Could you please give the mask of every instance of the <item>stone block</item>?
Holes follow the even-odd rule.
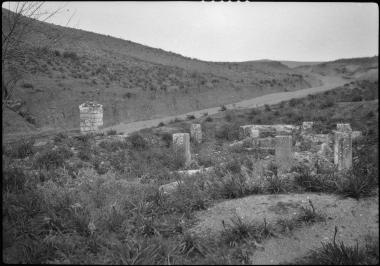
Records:
[[[93,102],[89,102],[89,101],[84,103],[79,106],[80,114],[80,129],[81,133],[85,133],[94,132],[98,131],[103,125],[103,106],[100,104]]]
[[[352,139],[354,139],[362,137],[362,132],[360,131],[352,131]]]
[[[302,124],[302,128],[301,133],[304,134],[309,134],[311,133],[313,128],[314,122],[310,121],[308,122],[303,122]]]
[[[197,143],[201,143],[202,141],[202,135],[201,124],[191,124],[190,131],[190,135],[191,139],[195,141]]]
[[[289,168],[291,165],[293,159],[292,146],[292,136],[286,135],[287,136],[281,135],[283,136],[276,136],[275,139],[275,157],[277,165],[280,170],[284,170]]]
[[[187,165],[189,165],[191,161],[190,144],[190,137],[189,133],[176,133],[172,135],[173,137],[173,146],[174,150],[180,154],[184,157],[185,163]]]
[[[335,131],[334,134],[334,163],[337,167],[339,171],[343,170],[347,170],[352,168],[352,139],[351,132],[347,132]]]
[[[337,126],[337,131],[344,132],[352,132],[352,131],[351,127],[349,123],[338,123]]]

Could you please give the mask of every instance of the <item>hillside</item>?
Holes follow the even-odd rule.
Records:
[[[279,61],[283,64],[289,67],[290,68],[295,68],[300,66],[304,66],[309,65],[307,66],[314,65],[315,65],[323,63],[324,62],[310,61],[293,61],[283,60],[285,61],[281,60],[283,61]]]
[[[325,76],[340,76],[346,79],[368,79],[374,81],[378,79],[378,56],[374,56],[372,57],[357,58],[345,59],[341,59],[329,62],[313,65],[296,67],[295,69],[305,73],[316,73]]]
[[[7,111],[3,113],[3,126],[5,134],[28,130],[57,128],[66,129],[74,129],[79,127],[79,112],[78,105],[87,100],[95,100],[102,104],[104,109],[104,127],[122,122],[128,122],[184,113],[191,111],[225,104],[274,92],[291,91],[321,85],[318,75],[321,71],[310,71],[304,68],[292,69],[280,62],[273,61],[223,62],[208,62],[186,57],[170,52],[146,46],[125,40],[81,30],[54,25],[25,18],[23,22],[31,26],[31,30],[26,34],[23,49],[25,56],[22,63],[16,63],[23,70],[22,78],[16,85],[13,101],[17,103],[11,108],[29,127],[7,126],[14,120]],[[7,31],[7,10],[2,9],[2,28]]]

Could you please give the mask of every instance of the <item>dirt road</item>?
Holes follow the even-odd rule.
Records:
[[[314,94],[329,90],[342,85],[348,81],[339,78],[329,77],[321,77],[323,81],[324,85],[322,86],[288,92],[273,93],[250,99],[241,101],[236,103],[225,105],[229,109],[238,109],[258,107],[267,104],[274,104],[294,98],[301,98],[306,96],[310,94]],[[148,120],[132,122],[130,123],[122,123],[108,127],[103,129],[105,131],[113,129],[120,133],[127,134],[146,128],[153,127],[157,126],[160,122],[167,123],[175,119],[176,118],[185,119],[187,115],[194,115],[195,117],[199,117],[206,113],[209,115],[215,114],[220,111],[220,107],[213,107],[183,114],[174,116],[170,116]]]
[[[238,109],[258,107],[267,104],[274,104],[294,98],[301,98],[310,94],[314,94],[329,90],[349,82],[349,80],[344,80],[337,77],[330,77],[318,76],[323,82],[323,86],[316,87],[288,92],[273,93],[250,99],[226,105],[227,109]],[[177,118],[185,119],[187,115],[194,115],[195,117],[199,117],[206,113],[210,115],[220,112],[220,107],[214,107],[195,111],[187,113],[173,116],[167,116],[153,119],[119,124],[104,128],[102,131],[106,132],[107,131],[113,129],[122,134],[127,135],[145,128],[156,127],[160,122],[167,123]],[[38,139],[44,139],[65,130],[69,134],[78,134],[78,128],[73,128],[71,129],[59,129],[39,130],[38,132],[26,134],[24,133],[14,133],[6,135],[3,135],[3,143],[9,143],[14,142],[23,137],[28,137],[33,136]]]

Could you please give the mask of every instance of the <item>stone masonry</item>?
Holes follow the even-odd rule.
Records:
[[[334,134],[334,163],[337,167],[339,171],[343,170],[347,170],[352,168],[352,139],[351,132],[347,132],[335,131]]]
[[[103,125],[103,107],[102,105],[95,102],[92,102],[88,101],[78,106],[80,107],[79,108],[80,112],[80,129],[81,133],[85,133],[94,132],[98,131]]]
[[[337,131],[344,132],[351,132],[352,130],[350,124],[346,123],[338,123],[337,126]]]
[[[173,134],[173,146],[175,151],[178,152],[184,157],[186,166],[187,165],[189,165],[191,160],[190,145],[190,137],[189,133],[177,133]]]
[[[311,122],[303,122],[302,125],[302,134],[309,134],[311,133],[313,128],[314,122],[310,121]]]
[[[292,158],[293,160],[292,147],[292,136],[287,135],[283,135],[281,136],[276,136],[275,139],[275,157],[277,166],[280,171],[287,169],[291,166]]]
[[[190,131],[190,135],[191,139],[197,143],[201,143],[202,141],[202,135],[201,124],[191,124]]]

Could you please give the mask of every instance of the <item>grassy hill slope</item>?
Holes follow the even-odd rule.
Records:
[[[68,28],[24,18],[23,22],[32,25],[23,45],[24,61],[18,65],[24,72],[16,86],[13,100],[19,102],[19,109],[13,109],[26,123],[31,124],[32,128],[43,129],[54,128],[71,129],[79,127],[79,112],[78,105],[87,100],[96,100],[104,106],[104,125],[109,126],[123,121],[127,122],[183,113],[199,109],[216,106],[279,91],[290,91],[320,85],[320,81],[314,74],[303,69],[291,69],[282,63],[274,61],[252,61],[235,63],[229,62],[208,62],[185,57],[178,54],[120,39],[77,29]],[[16,132],[22,130],[16,126],[8,127],[6,122],[2,124],[6,132]],[[7,28],[7,10],[2,9],[3,30]],[[13,119],[4,112],[2,119],[11,123]]]

